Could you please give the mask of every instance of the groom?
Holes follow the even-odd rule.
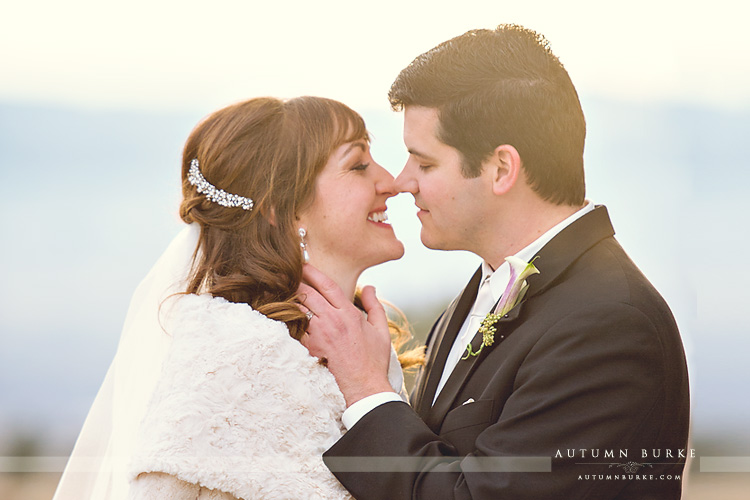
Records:
[[[689,416],[688,378],[680,336],[668,306],[618,244],[606,208],[585,200],[583,166],[585,124],[577,93],[566,71],[540,35],[517,26],[501,26],[494,30],[475,30],[443,43],[415,59],[397,78],[388,95],[394,110],[404,110],[404,138],[410,157],[395,183],[401,191],[411,193],[419,210],[422,243],[432,249],[473,251],[484,262],[434,325],[428,337],[426,358],[409,407],[391,390],[386,377],[390,341],[384,314],[371,288],[364,289],[365,318],[332,282],[314,269],[306,268],[305,305],[314,313],[304,343],[313,355],[326,358],[347,402],[343,421],[349,431],[323,455],[327,465],[357,499],[680,499]],[[527,278],[528,290],[518,304],[491,325],[483,321],[514,282],[515,273],[505,258],[511,256],[533,264],[539,272]],[[639,167],[634,154],[634,176]]]

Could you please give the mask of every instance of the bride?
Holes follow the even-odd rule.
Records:
[[[342,103],[322,98],[303,97],[284,101],[272,98],[257,98],[221,109],[203,120],[190,135],[183,151],[181,218],[188,226],[176,237],[134,294],[115,358],[86,421],[57,490],[54,500],[114,499],[351,498],[323,464],[321,454],[345,432],[340,419],[346,404],[331,373],[300,344],[311,313],[300,310],[297,293],[305,260],[322,270],[358,303],[357,279],[365,268],[403,256],[403,249],[386,220],[386,200],[395,194],[392,176],[371,158],[367,131],[361,117]],[[394,390],[403,394],[403,379],[399,363],[405,367],[419,362],[418,351],[392,356],[389,378]]]

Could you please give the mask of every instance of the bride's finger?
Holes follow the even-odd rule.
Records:
[[[341,309],[351,304],[351,298],[348,299],[339,286],[329,277],[311,265],[305,264],[303,267],[303,279],[310,285],[319,292],[322,297],[334,307]]]

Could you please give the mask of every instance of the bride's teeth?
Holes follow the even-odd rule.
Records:
[[[388,220],[387,214],[384,212],[380,212],[376,213],[373,213],[368,216],[368,220],[380,223],[380,222],[384,222]]]

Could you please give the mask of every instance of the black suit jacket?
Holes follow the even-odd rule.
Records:
[[[481,276],[478,270],[457,300],[452,303],[431,330],[427,362],[414,393],[413,408],[398,402],[381,405],[366,415],[323,455],[325,462],[357,499],[596,499],[680,499],[681,481],[689,422],[689,400],[687,370],[680,336],[668,306],[616,242],[606,208],[598,207],[563,230],[540,251],[535,264],[541,273],[530,277],[527,298],[498,323],[494,346],[486,347],[479,356],[460,361],[435,402],[431,404],[448,352],[473,302]],[[549,472],[489,472],[476,468],[475,457],[540,457],[552,460]],[[406,460],[384,458],[379,462],[372,457],[410,457]],[[476,349],[482,339],[477,335],[473,342]]]

